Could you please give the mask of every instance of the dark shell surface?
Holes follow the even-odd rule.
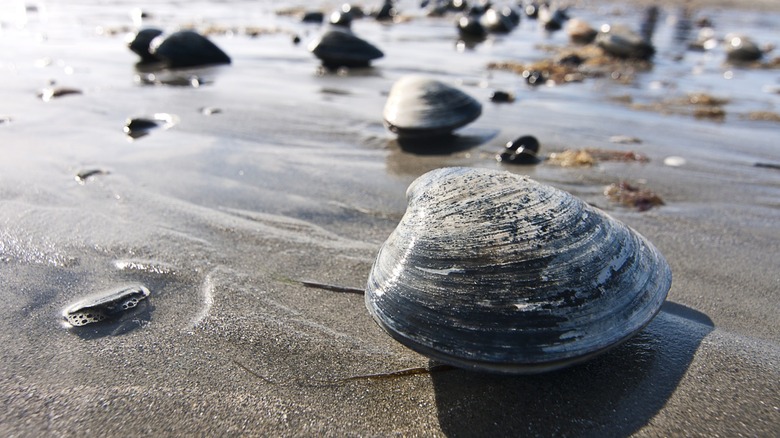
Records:
[[[159,61],[157,57],[150,52],[150,46],[152,41],[159,36],[163,34],[162,30],[154,28],[149,28],[141,30],[134,35],[133,39],[129,42],[128,46],[131,51],[137,54],[141,58],[141,62],[146,62],[144,63]]]
[[[140,301],[144,300],[150,295],[150,291],[143,285],[130,285],[107,291],[107,292],[82,300],[70,306],[63,311],[63,316],[67,322],[73,326],[83,326],[89,324],[117,318],[124,313],[137,307]]]
[[[379,9],[372,14],[376,20],[382,21],[393,20],[398,14],[398,12],[394,6],[392,1],[386,0]]]
[[[159,37],[151,42],[150,52],[161,60],[170,68],[182,68],[224,64],[230,64],[231,60],[229,56],[207,38],[194,31],[177,31],[161,41]]]
[[[671,285],[671,271],[663,257],[646,239],[627,226],[565,192],[512,173],[484,169],[448,168],[433,170],[417,179],[407,190],[408,208],[400,223],[381,248],[370,273],[365,299],[370,314],[381,327],[405,346],[440,361],[463,368],[503,373],[532,373],[558,369],[587,359],[624,341],[642,329],[657,313]]]
[[[370,65],[371,61],[378,59],[384,56],[382,51],[370,43],[358,37],[349,31],[336,29],[331,29],[310,43],[309,50],[327,67],[362,67]]]
[[[487,35],[487,31],[480,21],[479,17],[471,16],[470,15],[461,17],[457,20],[456,25],[460,35],[462,38],[473,39],[482,39]]]
[[[512,103],[515,99],[513,94],[509,92],[497,90],[492,93],[490,97],[491,102],[498,103]]]

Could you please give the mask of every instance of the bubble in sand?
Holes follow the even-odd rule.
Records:
[[[71,326],[83,326],[89,324],[117,318],[126,312],[130,311],[138,306],[139,302],[145,299],[150,295],[150,291],[143,285],[130,285],[106,291],[97,295],[86,298],[67,307],[63,312],[63,317]]]

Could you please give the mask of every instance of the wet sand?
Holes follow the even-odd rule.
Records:
[[[130,26],[128,5],[47,2],[23,24],[5,21],[0,34],[3,108],[0,129],[0,294],[5,304],[0,311],[0,436],[148,435],[195,436],[628,436],[775,436],[780,429],[780,332],[777,327],[780,247],[780,171],[755,163],[779,163],[776,122],[747,120],[750,111],[779,111],[777,69],[731,68],[721,63],[723,53],[686,52],[673,45],[680,9],[664,6],[654,40],[659,50],[651,70],[639,73],[629,85],[601,77],[553,87],[530,87],[513,73],[486,69],[493,61],[532,61],[548,56],[539,44],[566,45],[565,34],[542,35],[528,19],[509,36],[493,38],[469,50],[457,51],[452,18],[412,20],[390,26],[359,20],[353,30],[386,52],[372,69],[322,75],[304,43],[322,30],[274,13],[278,4],[236,1],[225,4],[195,3],[184,11],[167,1],[150,9],[152,23],[168,28],[194,23],[200,28],[258,25],[273,32],[254,38],[242,33],[213,35],[211,39],[234,59],[232,65],[184,72],[198,77],[202,86],[142,85],[136,82],[135,56],[124,47],[124,28]],[[569,191],[630,225],[653,242],[669,261],[675,278],[665,306],[644,331],[623,345],[585,364],[543,375],[511,377],[452,370],[387,377],[357,377],[436,365],[392,340],[370,318],[360,295],[304,286],[302,280],[362,289],[377,251],[405,211],[405,187],[422,173],[445,165],[496,168],[523,174]],[[394,80],[406,73],[427,73],[456,83],[483,103],[483,116],[459,132],[453,152],[421,155],[404,150],[381,123],[382,106]],[[590,167],[508,166],[493,159],[507,141],[529,133],[540,139],[543,153],[586,147],[637,152],[650,158],[646,163],[602,162]],[[61,311],[79,299],[124,283],[148,286],[151,296],[123,320],[98,326],[63,327]],[[761,12],[739,9],[694,9],[694,16],[710,16],[718,32],[745,31],[762,43],[779,43],[780,10],[771,3]],[[653,103],[699,91],[728,99],[723,120],[698,119],[688,114],[635,109],[634,104]],[[603,195],[605,186],[625,179],[660,194],[665,205],[642,212],[615,204]],[[159,112],[174,115],[172,125],[131,141],[121,130],[128,117],[152,117]],[[638,12],[630,6],[585,4],[574,10],[577,17],[608,17],[638,26]],[[82,91],[44,102],[35,95],[50,82]],[[488,102],[494,89],[510,90],[518,99],[510,105]],[[639,138],[639,144],[611,144],[614,134]],[[684,158],[682,167],[664,165],[670,155]],[[405,2],[404,9],[416,13],[417,2]],[[294,46],[291,35],[300,35],[304,42]],[[99,171],[79,181],[76,175]]]

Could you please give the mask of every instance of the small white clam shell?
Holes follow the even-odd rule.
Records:
[[[413,137],[439,136],[448,134],[457,129],[477,119],[481,115],[482,105],[474,98],[457,88],[437,80],[418,75],[408,75],[397,80],[391,89],[383,113],[384,121],[389,130],[396,133],[400,136]]]
[[[414,181],[407,190],[408,209],[398,226],[382,246],[370,274],[365,297],[367,308],[377,323],[399,342],[428,356],[459,367],[506,373],[532,373],[560,368],[587,359],[622,342],[644,327],[657,313],[671,285],[671,272],[662,255],[642,236],[611,217],[563,191],[511,173],[483,169],[448,168],[431,171]]]

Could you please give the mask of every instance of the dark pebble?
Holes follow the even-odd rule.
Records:
[[[513,94],[508,92],[502,91],[494,91],[491,95],[490,100],[495,103],[512,103],[515,99]]]
[[[159,121],[153,119],[139,118],[135,118],[129,120],[125,125],[123,131],[129,136],[133,138],[139,138],[149,134],[150,131],[158,127],[160,123]]]
[[[529,85],[536,86],[542,85],[546,82],[547,78],[544,72],[527,70],[522,73],[523,77]]]
[[[173,33],[169,37],[165,38],[159,46],[153,48],[153,54],[164,62],[167,67],[172,68],[182,68],[224,64],[230,64],[231,60],[229,56],[213,43],[205,37],[193,31],[186,30]]]
[[[528,165],[538,164],[540,161],[537,156],[540,146],[538,141],[534,136],[526,135],[509,142],[506,144],[504,152],[496,156],[497,161],[505,163]]]

